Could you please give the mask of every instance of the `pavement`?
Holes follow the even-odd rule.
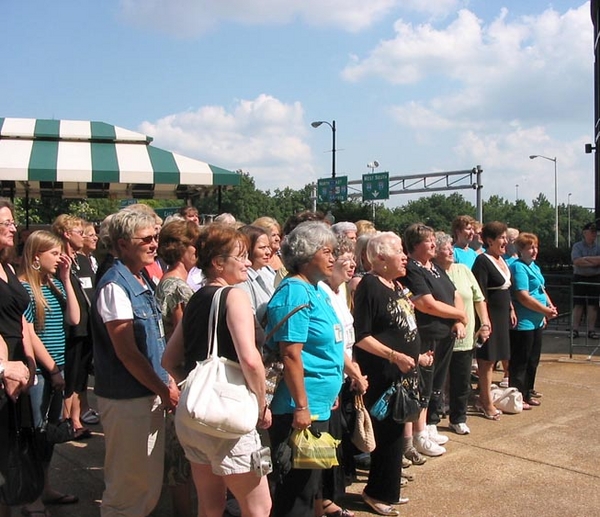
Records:
[[[401,493],[411,501],[399,507],[401,516],[438,517],[527,517],[531,516],[584,517],[600,516],[600,434],[597,427],[600,421],[600,352],[588,357],[598,343],[587,342],[588,348],[578,348],[571,358],[567,332],[547,331],[544,336],[543,353],[535,388],[543,394],[542,405],[517,415],[504,415],[495,423],[475,414],[468,417],[471,435],[458,436],[447,429],[448,421],[444,419],[438,429],[451,438],[445,446],[448,452],[440,458],[430,458],[423,466],[411,466],[408,471],[417,478]],[[80,502],[74,505],[56,506],[49,508],[53,517],[97,517],[103,488],[103,435],[101,425],[91,426],[94,435],[90,440],[57,445],[50,475],[55,489],[79,495]],[[372,515],[359,498],[366,478],[360,475],[358,481],[349,488],[347,496],[341,503],[360,517]],[[152,517],[173,517],[167,493],[163,492]],[[19,508],[14,508],[12,516],[20,515]],[[502,372],[496,372],[497,382],[501,380]]]

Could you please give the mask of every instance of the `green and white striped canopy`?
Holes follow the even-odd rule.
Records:
[[[232,186],[241,184],[239,174],[212,165],[149,145],[153,138],[142,134],[101,122],[89,121],[0,118],[0,195],[13,197],[27,194],[34,197],[48,195],[70,198],[102,197],[117,198],[186,198],[218,186]]]

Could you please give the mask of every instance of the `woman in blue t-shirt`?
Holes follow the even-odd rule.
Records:
[[[62,240],[52,233],[41,230],[32,233],[25,243],[19,278],[30,296],[30,303],[25,312],[25,318],[29,326],[33,349],[38,368],[36,374],[36,381],[29,391],[32,403],[34,426],[39,427],[47,416],[49,423],[57,423],[62,415],[64,380],[62,372],[65,360],[65,324],[72,325],[78,324],[80,317],[80,309],[71,282],[71,258],[62,252]],[[46,504],[69,504],[78,502],[77,496],[59,493],[49,487],[47,472],[42,497],[22,509],[25,516],[44,513]],[[42,462],[47,470],[52,457],[53,446],[48,443],[42,455]]]
[[[272,340],[266,345],[272,348],[278,347],[284,364],[284,381],[279,384],[272,401],[273,425],[269,430],[273,451],[288,438],[291,429],[304,429],[311,427],[318,431],[326,431],[332,407],[342,386],[344,361],[343,330],[334,310],[329,297],[319,283],[331,276],[335,259],[336,238],[326,224],[314,221],[299,224],[285,239],[282,246],[282,257],[289,274],[281,283],[269,303],[267,310],[268,317],[267,332],[298,306],[308,305],[290,317],[275,333]],[[282,517],[314,515],[315,501],[321,485],[321,470],[292,469],[276,488],[273,505],[273,514]]]
[[[535,391],[534,386],[537,367],[540,359],[542,343],[542,332],[547,320],[556,317],[558,313],[545,289],[545,281],[540,269],[535,262],[538,252],[538,237],[531,233],[521,233],[514,242],[520,257],[510,265],[513,280],[511,290],[518,322],[516,328],[510,330],[510,346],[511,350],[509,366],[509,382],[511,387],[516,387],[523,395],[525,409],[540,405],[538,398],[542,395]]]

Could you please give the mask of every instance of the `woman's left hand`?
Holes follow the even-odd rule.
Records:
[[[452,330],[453,333],[457,339],[464,339],[466,336],[466,328],[464,324],[460,322],[457,322],[453,325]]]
[[[270,408],[266,407],[265,408],[263,412],[263,413],[259,418],[258,422],[257,427],[261,429],[267,429],[271,426],[272,422],[272,414]]]
[[[424,354],[420,354],[418,359],[418,363],[420,366],[427,367],[431,367],[433,364],[434,358],[434,354],[433,350],[429,350]]]
[[[68,254],[63,253],[60,257],[60,261],[58,265],[59,271],[59,276],[64,285],[64,283],[69,280],[72,262],[72,258],[67,255]]]

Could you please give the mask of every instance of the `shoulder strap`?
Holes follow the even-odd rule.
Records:
[[[207,358],[218,357],[218,326],[220,311],[221,300],[222,300],[224,291],[230,289],[232,286],[224,286],[217,289],[213,296],[210,309],[208,323],[208,341]]]

